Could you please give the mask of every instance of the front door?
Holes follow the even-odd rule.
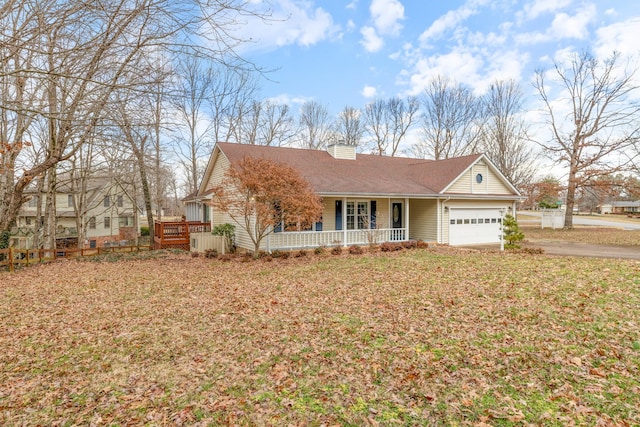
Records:
[[[392,228],[402,228],[402,203],[400,202],[393,202],[392,205]]]

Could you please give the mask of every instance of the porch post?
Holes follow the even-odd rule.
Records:
[[[342,216],[343,238],[343,246],[346,247],[348,246],[347,241],[347,222],[346,218],[347,204],[347,198],[343,196],[342,205],[343,205],[342,210]]]
[[[406,235],[405,236],[405,240],[409,240],[409,198],[405,198],[405,231]]]

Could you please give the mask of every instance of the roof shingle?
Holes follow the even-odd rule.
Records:
[[[299,171],[317,193],[322,195],[339,194],[403,195],[435,195],[440,193],[470,166],[483,155],[478,154],[438,161],[400,157],[391,157],[367,154],[357,154],[355,160],[334,159],[327,151],[293,148],[276,147],[229,143],[217,143],[218,147],[232,164],[236,163],[246,157],[266,158],[283,163]]]

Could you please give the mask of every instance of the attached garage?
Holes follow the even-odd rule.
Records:
[[[491,244],[500,242],[501,215],[499,209],[493,208],[451,208],[449,215],[449,245],[458,245]]]

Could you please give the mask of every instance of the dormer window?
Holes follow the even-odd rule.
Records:
[[[479,185],[480,184],[483,182],[483,175],[480,173],[479,172],[476,176],[476,181]]]

